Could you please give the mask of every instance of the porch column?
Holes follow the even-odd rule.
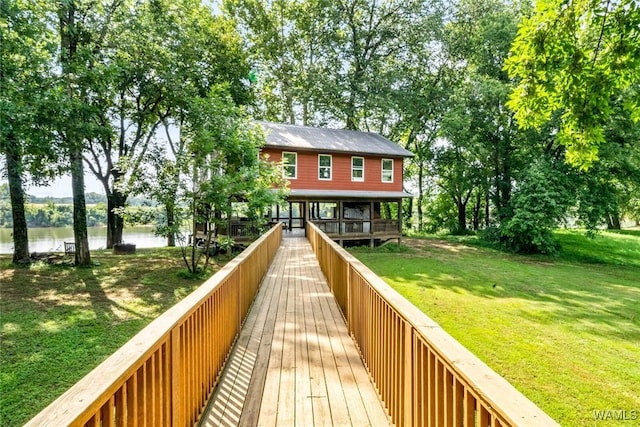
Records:
[[[398,231],[399,235],[398,240],[398,244],[401,244],[402,240],[402,219],[403,215],[402,206],[402,199],[399,199],[397,203],[398,203]]]
[[[370,226],[370,232],[369,230],[370,238],[370,247],[373,248],[375,247],[374,230],[374,202],[370,201],[369,222]]]
[[[342,229],[343,231],[344,210],[343,212],[343,201],[338,201],[338,208],[339,212],[338,219],[338,234],[341,235],[343,234]]]

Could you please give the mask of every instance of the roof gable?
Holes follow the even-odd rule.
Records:
[[[264,129],[266,137],[266,146],[294,150],[304,150],[324,152],[341,152],[399,157],[414,157],[411,152],[376,133],[323,128],[317,128],[302,126],[281,124],[269,122],[256,121]]]

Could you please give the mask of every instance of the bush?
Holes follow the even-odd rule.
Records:
[[[544,160],[542,160],[531,165],[523,177],[511,200],[513,215],[501,224],[500,233],[501,244],[507,249],[519,253],[533,254],[531,253],[554,254],[558,252],[559,247],[552,233],[557,224],[572,203],[572,195],[566,182],[562,179],[563,175],[552,169],[552,165]]]

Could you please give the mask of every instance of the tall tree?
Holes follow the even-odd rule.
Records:
[[[106,19],[101,20],[95,10],[102,11],[104,6],[97,1],[81,2],[73,0],[59,2],[57,13],[60,44],[61,79],[65,95],[65,116],[61,123],[60,136],[62,140],[62,146],[67,154],[72,183],[75,253],[75,265],[87,266],[91,264],[87,230],[83,156],[86,141],[103,130],[93,125],[97,112],[91,102],[100,78],[97,66],[97,49],[104,41],[104,36],[113,12],[118,6],[119,0],[114,0],[106,9]]]
[[[8,1],[2,0],[0,4],[0,104],[0,153],[4,154],[12,208],[14,249],[13,256],[13,263],[29,263],[28,233],[24,207],[25,201],[24,183],[25,172],[29,171],[37,179],[47,175],[50,163],[55,161],[52,127],[47,125],[46,111],[50,111],[54,104],[53,76],[50,70],[55,50],[54,34],[48,26],[46,16],[49,11],[45,2]]]
[[[597,159],[600,145],[607,143],[605,129],[612,114],[614,104],[620,102],[634,121],[640,121],[640,93],[637,89],[640,78],[640,3],[636,0],[605,1],[601,0],[537,0],[534,12],[522,21],[506,67],[510,75],[520,81],[511,96],[509,105],[514,111],[520,127],[539,129],[554,117],[559,117],[556,141],[566,147],[566,158],[569,163],[587,170]]]
[[[420,0],[375,2],[360,0],[307,0],[303,1],[279,0],[264,2],[253,0],[226,0],[226,9],[237,21],[253,52],[252,60],[259,71],[259,95],[267,100],[263,114],[268,119],[295,123],[301,117],[304,124],[340,123],[349,129],[385,131],[385,118],[390,109],[390,93],[400,65],[405,59],[405,54],[412,40],[429,39],[426,22],[439,13],[439,2],[424,2]]]
[[[238,103],[249,98],[244,80],[248,74],[240,44],[231,27],[225,20],[213,16],[211,11],[196,0],[183,0],[179,2],[165,1],[147,1],[137,3],[134,9],[120,7],[105,32],[105,43],[96,47],[101,51],[101,64],[104,69],[104,82],[95,98],[95,105],[99,112],[99,124],[111,130],[96,135],[90,142],[85,160],[105,189],[108,201],[107,248],[122,240],[123,218],[117,213],[123,209],[141,174],[141,166],[162,122],[172,117],[179,121],[187,99],[193,95],[204,96],[212,85],[223,82],[228,85],[232,96]]]
[[[247,201],[250,219],[257,220],[262,219],[261,213],[265,208],[282,203],[282,192],[275,192],[274,188],[284,189],[286,185],[277,167],[259,158],[259,151],[264,142],[264,137],[257,125],[251,124],[243,109],[237,106],[224,90],[215,87],[207,97],[193,99],[185,119],[185,135],[189,156],[183,158],[184,166],[192,172],[191,187],[184,192],[193,212],[193,236],[196,236],[196,222],[208,222],[213,219],[210,214],[218,212],[224,214],[227,218],[231,216],[231,201]],[[205,250],[205,261],[203,266],[200,265],[201,252],[196,247],[195,238],[189,247],[183,247],[183,255],[185,263],[191,273],[196,273],[207,268],[209,251]],[[209,247],[209,241],[204,247]]]
[[[479,223],[479,215],[484,203],[485,224],[490,222],[490,215],[495,212],[497,222],[509,216],[513,175],[519,163],[517,147],[523,143],[523,133],[519,132],[512,113],[505,107],[512,84],[502,68],[516,33],[516,27],[520,11],[512,4],[506,4],[498,0],[472,1],[463,0],[457,4],[457,8],[444,32],[444,48],[449,66],[454,70],[457,77],[452,95],[448,100],[448,110],[441,134],[450,141],[451,147],[465,147],[466,156],[448,156],[437,158],[437,163],[444,161],[464,161],[458,168],[475,169],[475,173],[447,174],[455,180],[441,180],[442,183],[450,182],[454,189],[462,186],[458,179],[467,177],[475,183],[473,189],[466,184],[467,191],[474,193],[474,226]],[[461,211],[467,207],[459,201],[466,199],[458,197],[458,230],[462,227],[463,215]]]

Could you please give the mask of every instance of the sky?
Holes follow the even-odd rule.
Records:
[[[71,176],[69,175],[58,178],[48,186],[39,186],[29,185],[26,189],[27,194],[39,197],[44,197],[48,196],[53,197],[72,197],[72,191]],[[85,193],[96,192],[94,193],[104,194],[104,188],[100,182],[91,174],[85,174]]]

